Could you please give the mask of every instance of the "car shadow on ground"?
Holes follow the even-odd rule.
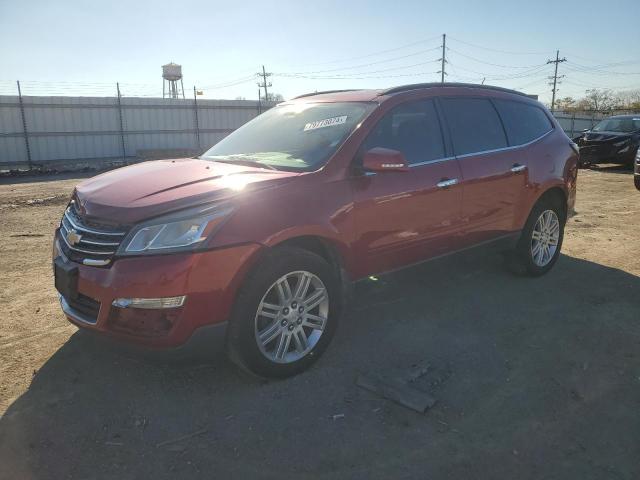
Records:
[[[0,476],[4,478],[287,478],[542,478],[575,479],[638,478],[640,474],[640,418],[637,413],[640,390],[640,278],[612,268],[563,255],[549,275],[535,279],[512,276],[503,270],[498,256],[465,254],[358,284],[351,307],[326,355],[308,372],[286,381],[265,382],[241,375],[222,357],[204,363],[193,358],[174,363],[123,352],[78,332],[35,373],[29,390],[16,400],[0,420]],[[404,376],[416,365],[429,365],[421,387],[429,390],[439,403],[424,416],[379,398],[355,386],[357,374],[371,372]]]
[[[617,164],[594,164],[585,168],[592,170],[606,173],[627,174],[633,174],[633,166]]]

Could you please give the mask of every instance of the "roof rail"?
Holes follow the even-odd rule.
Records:
[[[433,82],[427,83],[412,84],[401,86],[391,88],[380,92],[378,96],[393,94],[407,91],[427,88],[446,87],[462,87],[486,89],[504,92],[524,96],[529,96],[524,93],[505,88],[488,85],[484,85],[467,83],[447,82],[443,83],[439,82]]]
[[[339,90],[334,90],[318,91],[310,93],[303,94],[295,97],[292,99],[297,99],[312,96],[324,94],[338,93],[345,92],[356,91],[359,89],[337,89]]]

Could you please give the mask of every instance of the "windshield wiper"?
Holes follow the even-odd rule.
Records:
[[[215,159],[214,161],[216,162],[232,164],[237,164],[241,165],[254,166],[261,168],[278,171],[279,169],[272,165],[267,164],[259,161],[245,158],[240,159]]]

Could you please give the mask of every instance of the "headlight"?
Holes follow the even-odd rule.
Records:
[[[202,207],[176,213],[149,221],[134,227],[122,243],[118,251],[118,255],[134,255],[156,253],[165,253],[176,250],[188,250],[195,249],[211,235],[231,213],[232,209],[228,206]]]

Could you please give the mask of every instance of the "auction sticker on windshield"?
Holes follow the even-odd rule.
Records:
[[[340,116],[338,117],[334,117],[305,124],[303,131],[307,131],[312,130],[338,125],[345,124],[348,116]]]

